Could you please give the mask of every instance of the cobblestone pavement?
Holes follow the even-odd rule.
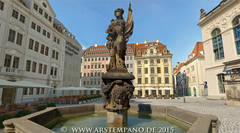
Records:
[[[226,106],[224,100],[208,100],[205,98],[199,98],[187,97],[186,99],[186,103],[183,103],[183,99],[172,99],[174,100],[168,99],[135,99],[130,101],[133,103],[140,103],[158,105],[174,106],[187,110],[204,114],[210,114],[214,115],[218,117],[219,121],[217,125],[217,129],[218,133],[240,133],[240,107],[232,106]]]

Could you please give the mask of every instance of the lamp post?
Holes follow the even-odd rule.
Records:
[[[181,76],[181,83],[183,91],[183,102],[185,103],[186,102],[185,97],[185,90],[186,84],[185,86],[186,82],[186,75],[185,71],[184,71]]]

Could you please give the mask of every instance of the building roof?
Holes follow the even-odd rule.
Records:
[[[159,42],[147,42],[143,44],[138,44],[136,45],[136,49],[135,56],[137,57],[141,57],[146,50],[151,47],[156,46],[157,50],[163,54],[161,55],[172,55],[168,49],[167,49],[166,45],[163,44]],[[137,52],[140,51],[142,52]]]
[[[178,73],[180,70],[185,64],[183,61],[181,64],[180,62],[178,66],[174,68],[174,74]]]
[[[110,52],[105,45],[98,45],[96,44],[95,46],[91,46],[85,50],[84,57],[91,57],[106,56],[110,56]],[[127,55],[134,54],[135,44],[127,44]]]
[[[194,48],[191,53],[188,57],[187,61],[182,63],[178,63],[180,64],[178,66],[174,68],[174,72],[175,74],[179,72],[182,67],[186,65],[190,62],[199,57],[204,57],[204,52],[202,51],[204,51],[203,47],[203,43],[201,42],[197,42]]]
[[[0,79],[0,87],[17,87],[32,88],[52,88],[49,86],[44,85],[37,83],[35,83],[27,81],[17,81],[13,82],[2,79]]]
[[[197,42],[191,54],[190,53],[188,60],[184,63],[187,64],[193,60],[199,57],[204,57],[204,52],[202,51],[204,51],[203,47],[203,43],[201,42]]]

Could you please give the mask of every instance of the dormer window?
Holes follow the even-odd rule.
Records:
[[[153,49],[150,49],[150,54],[153,54]]]

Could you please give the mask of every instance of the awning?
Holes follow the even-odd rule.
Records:
[[[173,88],[160,88],[160,90],[173,90]]]
[[[84,90],[82,91],[87,90],[102,90],[99,88],[92,88],[78,87],[63,87],[59,88],[56,88],[56,90]]]
[[[51,87],[37,83],[35,83],[27,81],[18,81],[14,82],[1,79],[0,80],[0,87],[15,87],[30,88],[51,88]]]

